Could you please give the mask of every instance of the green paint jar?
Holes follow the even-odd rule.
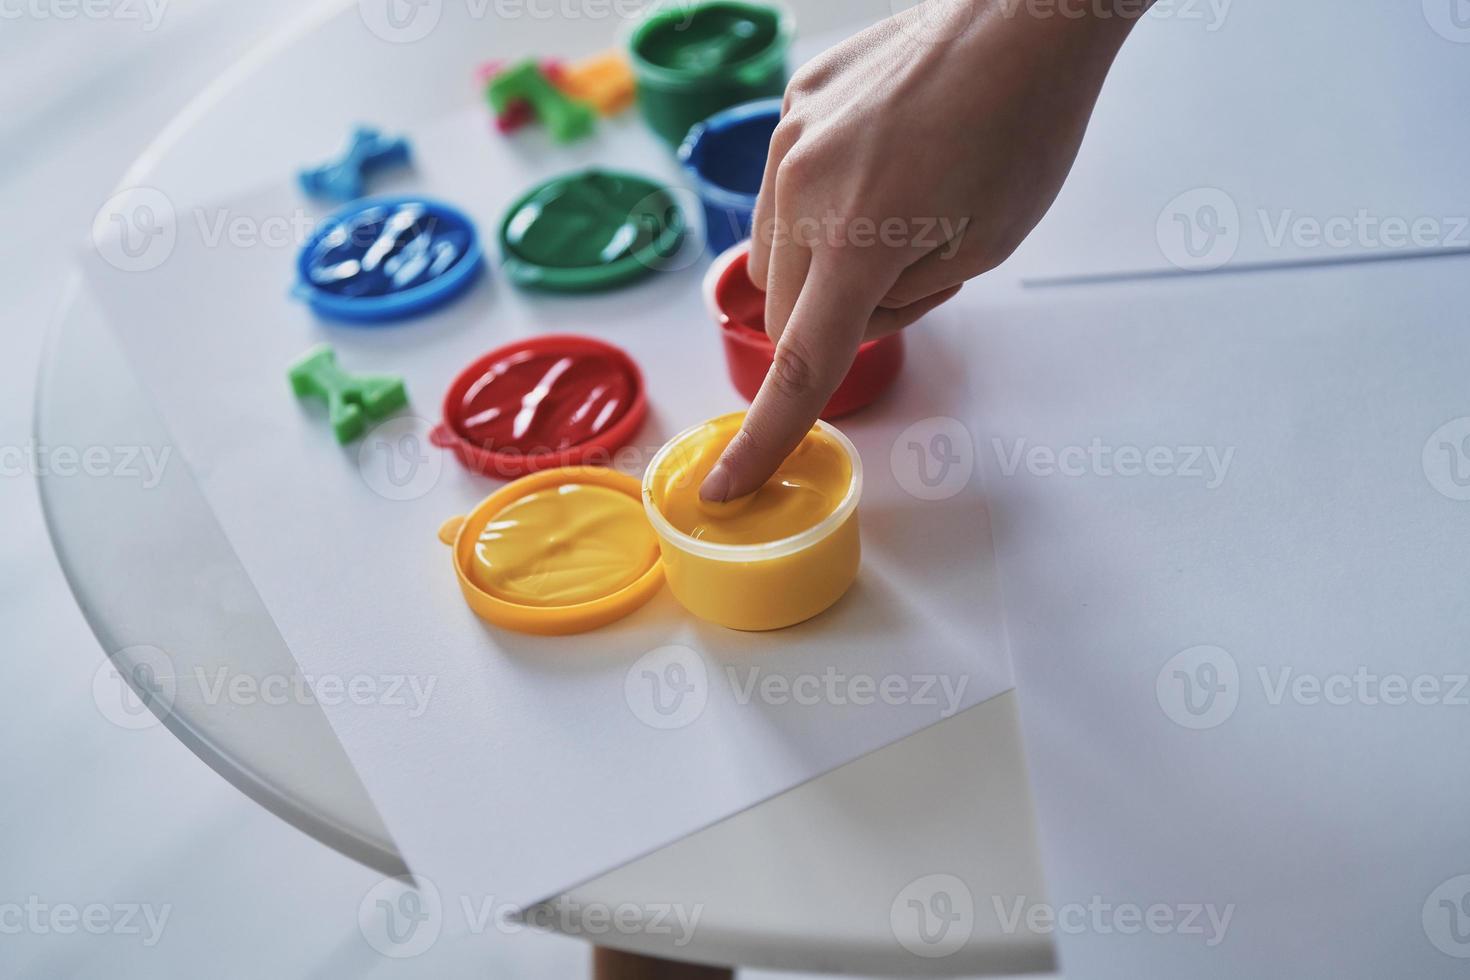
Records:
[[[638,82],[638,103],[649,125],[672,147],[680,146],[691,127],[725,108],[753,100],[783,95],[788,77],[787,56],[795,25],[789,12],[778,6],[741,0],[675,0],[654,7],[631,32],[627,45]]]

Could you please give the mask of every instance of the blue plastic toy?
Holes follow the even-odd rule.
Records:
[[[347,321],[372,322],[400,319],[421,314],[453,299],[470,286],[484,267],[483,251],[473,224],[467,215],[446,204],[418,196],[371,197],[345,207],[325,219],[298,254],[298,294],[321,316]]]
[[[766,165],[771,139],[781,115],[782,99],[770,99],[741,104],[720,112],[692,128],[679,151],[679,157],[703,204],[706,220],[706,237],[711,253],[717,255],[750,236],[754,210]]]
[[[411,156],[410,146],[406,138],[385,138],[377,129],[359,126],[354,132],[351,143],[340,159],[300,173],[299,178],[303,190],[312,197],[340,202],[352,201],[366,194],[366,180],[375,173],[392,168],[408,166]]]

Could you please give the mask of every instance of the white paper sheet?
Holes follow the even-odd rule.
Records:
[[[1108,910],[1056,935],[1068,976],[1459,976],[1467,946],[1455,904],[1467,891],[1463,856],[1470,787],[1460,776],[1470,708],[1465,637],[1470,634],[1470,394],[1465,281],[1470,259],[1440,259],[1389,265],[1037,292],[1014,304],[957,299],[984,327],[983,354],[971,360],[980,397],[975,424],[993,517],[1025,737],[1036,787],[1050,902],[1060,921],[1074,909]],[[1176,910],[1171,927],[1133,930],[1114,912],[1125,904]],[[1203,908],[1231,917],[1218,942]],[[1186,906],[1198,906],[1196,928],[1182,929]]]
[[[1011,270],[1030,279],[1328,260],[1352,255],[1401,253],[1422,248],[1470,248],[1470,210],[1463,205],[1464,161],[1470,150],[1470,129],[1446,123],[1460,115],[1459,95],[1470,86],[1470,31],[1452,0],[1347,4],[1323,0],[1281,4],[1220,0],[1161,0],[1132,31],[1102,91],[1073,173],[1052,211],[1018,252]]]
[[[930,420],[960,414],[974,396],[963,367],[965,332],[951,321],[914,334],[902,381],[879,406],[841,424],[864,458],[863,567],[858,584],[838,606],[809,624],[771,635],[738,634],[695,621],[666,593],[619,625],[576,638],[541,639],[497,631],[476,620],[464,603],[436,528],[501,485],[463,472],[446,453],[409,466],[422,447],[397,438],[426,431],[452,377],[476,356],[511,339],[544,332],[581,332],[622,345],[646,370],[653,413],[625,467],[636,472],[668,437],[690,424],[743,405],[727,380],[717,333],[699,298],[704,261],[617,293],[574,298],[523,295],[492,273],[461,302],[430,318],[376,329],[323,324],[289,297],[295,246],[251,243],[250,229],[273,227],[302,208],[295,189],[284,184],[220,208],[180,213],[173,251],[151,272],[127,272],[89,256],[87,279],[302,667],[410,863],[446,896],[494,893],[517,905],[545,898],[1010,688],[1011,684],[984,498],[972,470],[943,471],[927,454],[954,425]],[[676,178],[667,153],[632,119],[569,151],[487,136],[484,115],[474,111],[413,134],[419,170],[402,183],[464,206],[490,236],[506,203],[547,174],[593,160]],[[346,370],[405,375],[418,428],[339,450],[318,406],[293,399],[284,372],[294,356],[323,340],[334,345]],[[651,682],[676,662],[695,687],[671,721],[651,706]],[[356,678],[380,693],[362,706],[333,686]],[[399,676],[410,678],[389,705],[388,686]]]

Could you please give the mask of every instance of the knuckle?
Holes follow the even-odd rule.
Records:
[[[788,102],[798,97],[810,94],[819,87],[820,70],[810,63],[798,69],[792,76],[785,92]]]
[[[816,387],[820,378],[817,363],[803,344],[788,336],[777,346],[770,375],[772,385],[780,393],[788,397],[800,396]]]
[[[803,127],[799,118],[790,112],[788,106],[772,134],[772,147],[784,152],[788,151],[798,143]]]
[[[761,455],[765,441],[762,435],[748,424],[739,430],[726,449],[726,456],[731,458],[742,459]]]
[[[816,177],[819,162],[815,153],[803,143],[795,146],[783,159],[779,166],[777,174],[778,194],[783,189],[787,192],[800,191],[809,186]]]

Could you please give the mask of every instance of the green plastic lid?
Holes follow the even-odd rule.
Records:
[[[627,284],[666,266],[680,248],[686,232],[686,220],[667,186],[629,173],[592,169],[559,176],[534,188],[511,206],[500,228],[504,272],[513,282],[526,287],[569,292],[608,289]]]

